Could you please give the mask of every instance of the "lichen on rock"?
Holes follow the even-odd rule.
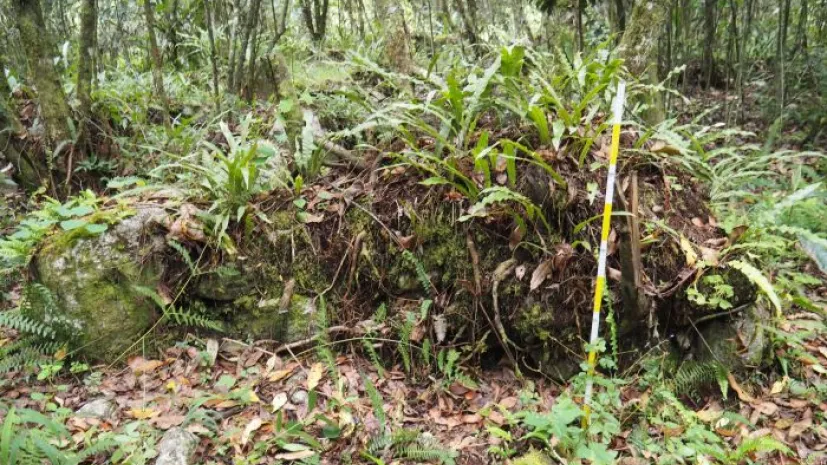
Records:
[[[43,319],[49,323],[81,353],[93,359],[110,360],[118,357],[148,329],[159,316],[156,304],[135,288],[139,286],[154,289],[159,284],[164,270],[163,255],[166,246],[162,235],[152,235],[152,227],[167,215],[161,207],[139,207],[135,214],[100,235],[69,240],[64,234],[55,235],[48,240],[34,262],[35,277],[55,294],[58,308],[51,314],[43,315]]]

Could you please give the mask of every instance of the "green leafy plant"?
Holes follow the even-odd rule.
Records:
[[[46,237],[58,231],[62,231],[61,240],[71,241],[79,237],[98,235],[108,230],[109,226],[132,214],[131,210],[123,206],[105,210],[100,207],[105,201],[88,189],[77,196],[62,203],[57,200],[47,197],[40,206],[20,222],[15,232],[8,236],[0,239],[0,264],[9,267],[19,267],[28,264],[38,247]]]
[[[437,462],[444,465],[453,465],[457,456],[456,451],[449,450],[442,447],[436,439],[431,436],[415,430],[401,429],[389,434],[378,436],[371,440],[366,449],[361,454],[363,458],[370,460],[377,465],[383,465],[391,463],[395,460],[408,460],[420,462]]]
[[[10,408],[0,405],[0,410],[4,411],[4,418],[0,428],[0,463],[8,465],[19,465],[48,462],[53,465],[77,465],[84,463],[98,455],[114,448],[116,444],[111,438],[101,438],[88,445],[81,451],[74,450],[72,436],[63,424],[55,419],[30,409],[20,409]]]
[[[0,373],[16,371],[41,365],[50,365],[54,363],[52,357],[63,345],[58,333],[59,321],[53,320],[48,320],[43,316],[56,314],[56,303],[53,295],[49,289],[38,283],[29,283],[24,287],[19,305],[15,308],[0,312],[0,329],[17,331],[16,340],[0,346]]]

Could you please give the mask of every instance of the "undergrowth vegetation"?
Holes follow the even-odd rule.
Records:
[[[520,5],[511,19],[479,28],[474,1],[437,4],[441,34],[435,33],[430,3],[427,21],[409,6],[375,6],[373,19],[348,2],[336,5],[339,30],[324,40],[328,1],[303,0],[299,6],[310,37],[289,28],[290,2],[162,1],[136,4],[82,0],[74,13],[48,11],[42,31],[67,37],[59,53],[0,51],[0,197],[0,293],[0,464],[150,464],[172,443],[188,461],[195,453],[203,463],[538,464],[780,464],[824,449],[827,358],[824,285],[827,268],[827,156],[815,149],[824,137],[824,46],[805,46],[777,65],[735,27],[739,5],[734,4],[730,53],[761,57],[755,67],[781,65],[771,87],[758,69],[750,83],[742,56],[719,77],[714,52],[699,81],[733,83],[727,102],[760,106],[760,117],[693,109],[691,62],[676,67],[672,48],[660,60],[656,35],[640,31],[665,5],[635,6],[627,28],[612,25],[625,2],[613,6],[609,22],[598,4],[577,5],[577,34],[558,31],[548,15],[560,5]],[[85,46],[66,29],[99,4],[107,7],[100,53],[84,58]],[[40,42],[27,35],[35,2],[0,2],[0,25],[15,23],[13,36],[0,35],[0,44]],[[601,248],[609,257],[600,337],[588,342],[594,277]],[[624,118],[618,125],[620,160],[614,185],[605,185],[612,145],[612,113],[619,83],[627,83]],[[598,215],[613,191],[615,211],[602,235]],[[117,353],[91,353],[89,347],[107,338],[118,340]],[[73,284],[46,286],[48,265]],[[133,16],[148,24],[149,56],[134,24]],[[803,0],[800,12],[804,38],[814,30]],[[584,392],[594,383],[589,416],[584,415]],[[590,350],[597,353],[596,373],[584,360]],[[105,412],[78,410],[101,400]]]

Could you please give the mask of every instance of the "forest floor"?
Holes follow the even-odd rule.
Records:
[[[134,439],[134,458],[154,456],[157,441],[166,430],[179,426],[200,436],[195,463],[272,463],[307,459],[319,454],[321,464],[362,463],[367,453],[391,462],[404,457],[404,452],[376,439],[386,432],[417,431],[437,449],[456,456],[457,464],[503,463],[507,454],[528,451],[529,441],[519,439],[527,432],[517,420],[528,413],[549,411],[566,387],[541,379],[519,379],[510,368],[499,367],[470,375],[474,382],[428,376],[413,378],[397,366],[378,374],[375,365],[357,355],[343,354],[337,357],[334,371],[304,354],[274,354],[266,349],[231,341],[190,339],[155,356],[129,358],[127,366],[95,366],[87,372],[37,382],[6,380],[0,391],[3,399],[43,412],[67,409],[71,413],[92,400],[108,399],[112,408],[104,415],[68,414],[66,423],[78,445],[108,431]],[[701,421],[708,423],[734,449],[747,438],[773,437],[790,446],[793,455],[761,457],[757,463],[821,463],[813,459],[827,456],[827,430],[818,424],[827,410],[824,393],[801,387],[822,382],[827,362],[827,335],[811,333],[812,322],[821,316],[803,313],[789,316],[785,330],[804,337],[807,352],[798,355],[804,365],[797,379],[782,377],[771,383],[740,385],[731,377],[730,386],[734,394],[727,401],[714,393],[688,403]],[[628,465],[658,462],[659,450],[641,450],[624,440],[633,424],[622,423],[624,432],[617,436],[610,447],[619,453],[619,463]],[[625,406],[646,402],[651,392],[641,385],[635,374],[629,374],[621,395]],[[654,441],[683,433],[681,425],[670,428],[651,428],[649,433]],[[723,411],[737,412],[742,421],[730,421]],[[246,455],[259,457],[253,462],[245,461]]]

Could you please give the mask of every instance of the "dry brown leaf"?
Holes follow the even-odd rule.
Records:
[[[755,405],[755,409],[761,413],[768,416],[773,416],[779,410],[779,406],[772,402],[766,401]]]
[[[788,441],[792,441],[796,439],[809,429],[812,427],[812,421],[809,417],[805,419],[794,423],[790,426],[787,437]]]
[[[284,391],[275,395],[271,403],[272,411],[274,413],[281,409],[288,401],[288,396]]]
[[[244,430],[241,436],[241,445],[246,446],[252,434],[256,431],[262,426],[263,422],[260,417],[256,417],[251,420],[247,425]]]
[[[131,416],[136,419],[142,420],[152,418],[157,416],[161,413],[159,410],[151,408],[133,408],[126,412]]]
[[[743,389],[731,373],[728,373],[727,376],[730,386],[736,393],[738,397],[741,401],[751,403],[755,402],[755,399]]]
[[[511,410],[512,409],[516,406],[518,401],[517,397],[506,397],[500,400],[498,403],[501,407],[507,410]]]
[[[289,365],[288,367],[276,371],[271,374],[268,379],[272,382],[276,382],[286,378],[293,374],[295,369],[295,365]]]
[[[661,153],[671,155],[680,155],[681,153],[680,149],[674,146],[669,145],[662,141],[655,141],[650,148],[650,151],[654,153]]]
[[[524,236],[526,231],[524,226],[517,225],[512,231],[509,237],[509,248],[513,251],[519,244],[522,240]]]
[[[306,386],[308,391],[314,390],[318,385],[322,377],[323,371],[323,366],[321,362],[316,362],[318,363],[313,364],[308,372]]]
[[[468,414],[462,416],[462,422],[468,424],[474,424],[478,423],[482,421],[482,417],[478,414]]]
[[[537,267],[532,274],[530,284],[530,290],[533,291],[537,289],[545,280],[552,271],[553,263],[553,259],[549,259],[540,263]]]
[[[311,450],[304,450],[300,451],[290,452],[275,454],[274,458],[276,459],[290,461],[301,460],[312,457],[316,453]]]
[[[164,365],[164,362],[157,360],[147,360],[142,357],[138,356],[130,359],[129,364],[130,367],[135,374],[146,373],[154,370]]]
[[[172,427],[176,426],[180,426],[184,421],[186,417],[183,415],[164,415],[153,418],[150,422],[158,428],[162,430],[166,430]]]

